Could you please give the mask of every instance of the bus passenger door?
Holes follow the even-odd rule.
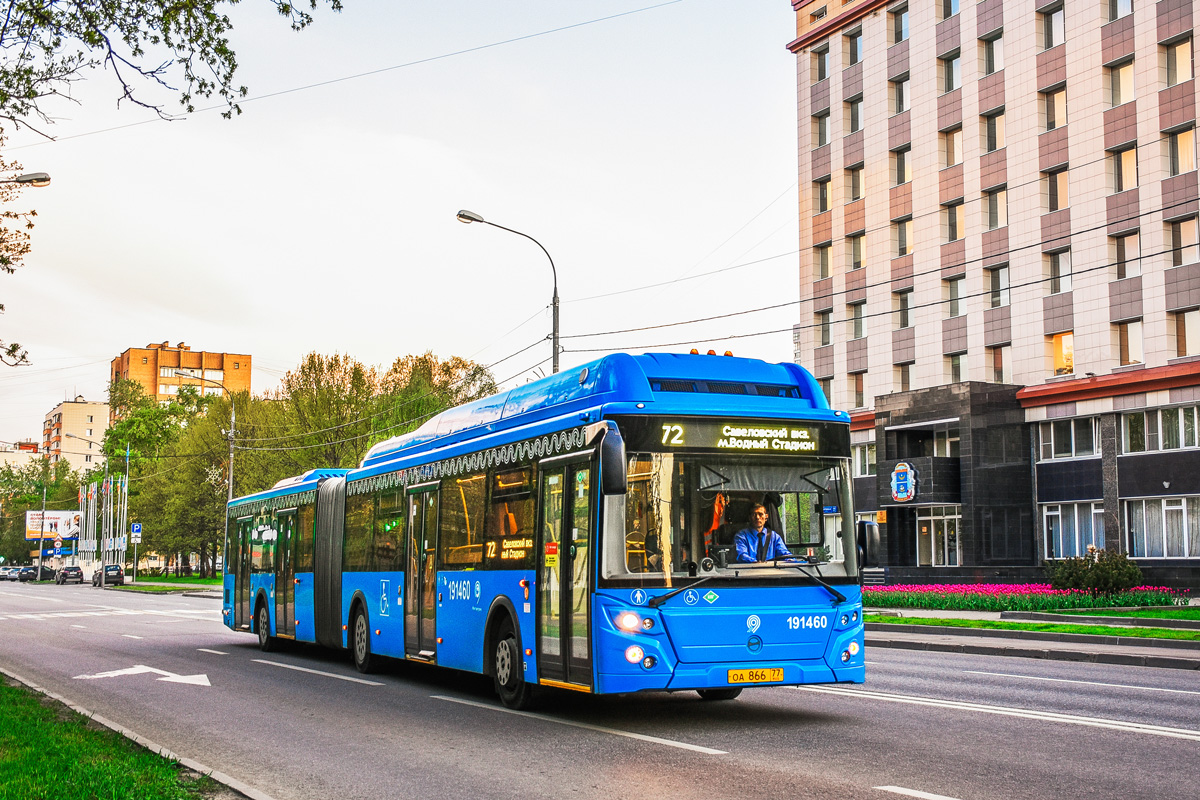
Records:
[[[236,520],[236,530],[237,544],[236,548],[237,560],[234,566],[236,581],[234,604],[235,610],[235,627],[249,627],[252,615],[250,606],[251,598],[251,566],[252,557],[251,542],[252,518],[247,517]]]
[[[428,661],[436,661],[436,618],[437,596],[435,555],[436,551],[439,498],[438,483],[411,488],[409,496],[407,543],[408,560],[405,572],[404,610],[405,618],[405,652],[407,657]]]
[[[592,685],[592,663],[590,647],[589,604],[591,549],[591,464],[586,460],[541,469],[539,500],[542,537],[538,580],[539,674],[546,679],[586,686]]]
[[[295,638],[295,585],[294,562],[295,548],[298,540],[296,534],[296,512],[292,510],[278,514],[277,525],[278,531],[275,590],[275,610],[276,632],[278,636]]]

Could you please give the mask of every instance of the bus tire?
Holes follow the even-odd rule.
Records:
[[[266,604],[259,602],[255,618],[255,626],[260,649],[264,652],[270,652],[276,649],[277,640],[269,634],[270,628],[269,610]]]
[[[703,689],[697,690],[701,699],[707,701],[723,701],[735,699],[742,692],[742,688],[719,688],[717,689]]]
[[[371,650],[369,621],[365,611],[360,605],[355,611],[351,626],[351,651],[356,669],[361,673],[369,673],[373,671],[375,666]]]
[[[511,622],[507,620],[501,624],[494,641],[492,670],[496,693],[506,707],[517,710],[526,709],[531,705],[533,697],[533,689],[523,678],[524,669],[522,653]]]

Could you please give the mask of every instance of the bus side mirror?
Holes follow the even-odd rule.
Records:
[[[625,446],[622,436],[614,423],[609,422],[606,427],[600,445],[601,490],[603,495],[624,495],[627,491],[627,471]]]
[[[856,542],[860,558],[859,569],[878,565],[880,554],[880,537],[878,523],[871,521],[859,521],[857,525]]]

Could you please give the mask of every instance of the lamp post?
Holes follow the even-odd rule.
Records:
[[[226,549],[228,546],[229,537],[228,535],[229,515],[228,510],[234,496],[234,439],[236,423],[236,408],[232,392],[222,383],[213,379],[197,376],[183,370],[175,370],[175,376],[189,378],[214,384],[221,387],[229,399],[231,419],[228,434],[228,474],[227,505],[225,515],[224,536]],[[215,553],[213,558],[215,566]]]
[[[100,566],[97,587],[103,589],[106,583],[105,568],[106,562],[104,545],[105,539],[104,531],[101,530],[98,536],[97,548],[99,553]],[[72,433],[64,433],[65,437],[78,439],[99,446],[103,452],[103,447],[100,443]],[[107,487],[109,476],[109,460],[105,454],[105,481],[103,485]],[[104,514],[102,529],[108,526],[109,515]],[[136,562],[133,569],[136,575]]]
[[[552,324],[552,371],[556,374],[559,370],[559,297],[557,287],[556,269],[552,258],[544,246],[535,239],[527,234],[487,221],[478,214],[464,209],[459,211],[456,216],[459,221],[468,224],[475,222],[486,224],[518,235],[528,239],[538,245],[546,255],[550,262],[553,279]]]
[[[49,185],[51,181],[51,177],[46,172],[34,172],[20,175],[14,178],[4,179],[0,179],[0,184],[16,184],[27,185],[35,187],[43,187]]]

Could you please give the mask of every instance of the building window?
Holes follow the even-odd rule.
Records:
[[[1049,504],[1041,506],[1045,533],[1044,556],[1051,559],[1078,557],[1085,554],[1090,545],[1102,550],[1105,545],[1103,504],[1099,502],[1084,502],[1086,503]]]
[[[815,22],[825,17],[827,13],[827,6],[823,6],[813,11],[810,15],[810,21]]]
[[[863,100],[861,96],[847,101],[846,117],[848,122],[848,133],[854,133],[862,129],[863,121]]]
[[[88,428],[86,429],[85,430],[85,435],[90,437],[94,435],[93,430],[94,429]],[[89,416],[89,420],[90,422],[90,418]]]
[[[1051,343],[1054,374],[1058,376],[1074,374],[1073,343],[1073,332],[1064,332],[1051,336]]]
[[[847,247],[847,258],[851,270],[856,270],[861,269],[864,265],[865,234],[857,234],[846,237]]]
[[[846,170],[846,187],[848,202],[856,201],[863,198],[863,188],[864,170],[861,164]]]
[[[91,463],[93,458],[91,455],[85,455],[84,458],[85,463]]]
[[[853,397],[853,403],[852,408],[865,408],[865,373],[855,373],[850,375],[850,381]]]
[[[1167,134],[1169,176],[1175,176],[1196,170],[1195,147],[1195,128],[1187,128]]]
[[[1142,334],[1142,320],[1137,320],[1116,324],[1118,343],[1118,350],[1119,364],[1124,366],[1144,363],[1144,358]]]
[[[93,415],[87,415],[86,420],[89,423],[93,423],[94,419]]]
[[[860,62],[863,56],[863,43],[861,30],[857,30],[846,35],[845,38],[846,51],[848,59],[848,64],[852,66]]]
[[[959,0],[939,0],[940,14],[940,19],[946,19],[954,15],[959,13]]]
[[[830,116],[828,110],[819,114],[813,116],[814,146],[819,147],[828,144],[829,140],[829,136]]]
[[[1116,279],[1123,279],[1141,275],[1140,250],[1139,232],[1133,232],[1109,238],[1113,245],[1113,260],[1116,270]]]
[[[950,167],[961,163],[963,158],[962,143],[962,126],[940,133],[940,141],[944,167]]]
[[[1193,76],[1192,51],[1192,40],[1188,38],[1164,46],[1165,53],[1166,83],[1168,87],[1191,80]]]
[[[1001,111],[983,117],[983,146],[984,152],[991,152],[1005,147],[1005,113]]]
[[[909,38],[908,9],[907,5],[889,11],[891,42],[893,44],[905,41]]]
[[[893,114],[901,113],[909,109],[909,78],[906,76],[891,81],[891,97]]]
[[[1182,357],[1200,355],[1200,309],[1192,309],[1173,314],[1175,323],[1176,351],[1176,357]]]
[[[815,279],[824,279],[830,277],[831,271],[831,244],[823,244],[814,248],[813,259]]]
[[[941,75],[941,87],[944,94],[958,89],[961,85],[961,55],[957,52],[946,57],[939,59],[939,67]]]
[[[1072,274],[1070,250],[1046,254],[1047,267],[1050,289],[1050,294],[1057,294],[1072,291]]]
[[[1042,110],[1044,117],[1044,131],[1050,131],[1067,124],[1066,95],[1065,87],[1042,93]]]
[[[1198,238],[1197,219],[1193,217],[1174,222],[1168,223],[1172,260],[1172,266],[1179,266],[1200,261],[1200,242]]]
[[[1109,86],[1109,100],[1110,106],[1115,107],[1131,101],[1134,97],[1134,85],[1133,60],[1108,67],[1106,71],[1106,76]]]
[[[1063,8],[1060,4],[1052,8],[1046,10],[1039,14],[1040,19],[1041,37],[1043,49],[1049,49],[1065,42],[1065,20]]]
[[[142,363],[145,364],[149,363],[148,362],[148,358],[147,357],[143,357],[142,359]]]
[[[1003,39],[1000,34],[995,37],[982,41],[982,70],[984,75],[990,75],[1004,68]]]
[[[911,382],[911,364],[895,365],[894,371],[896,384],[898,391],[906,392],[910,390]]]
[[[949,383],[958,383],[963,382],[965,354],[954,354],[946,356],[947,374]]]
[[[965,230],[963,213],[964,209],[964,205],[961,201],[956,203],[943,206],[943,215],[945,222],[945,228],[946,242],[953,242],[962,238],[965,234]]]
[[[1052,212],[1063,209],[1069,204],[1068,181],[1068,170],[1063,169],[1053,172],[1044,173],[1045,179],[1047,211]]]
[[[995,308],[1010,305],[1009,270],[1007,264],[990,269],[990,307]]]
[[[1112,184],[1113,192],[1117,193],[1129,190],[1137,187],[1138,183],[1137,156],[1137,147],[1133,146],[1119,151],[1109,151],[1109,164],[1112,177]]]
[[[830,54],[828,45],[827,44],[813,51],[813,81],[818,82],[826,79],[829,75],[830,61]]]
[[[1187,406],[1140,411],[1124,415],[1122,422],[1124,452],[1131,453],[1197,447],[1197,406]]]
[[[948,301],[947,305],[948,309],[948,317],[952,318],[960,316],[965,313],[962,295],[965,278],[954,278],[945,281]]]
[[[1166,497],[1123,501],[1127,526],[1129,532],[1130,556],[1137,558],[1200,558],[1200,497],[1188,496],[1184,497]]]
[[[831,323],[832,311],[822,311],[815,314],[815,324],[817,331],[817,338],[818,346],[826,346],[831,344]]]
[[[818,382],[820,388],[825,397],[827,404],[832,405],[832,378],[820,378]]]
[[[990,362],[992,382],[1006,384],[1012,384],[1011,347],[1006,345],[989,348]]]
[[[911,166],[910,162],[911,146],[907,146],[892,151],[892,164],[893,186],[900,185],[911,181]]]
[[[988,230],[994,230],[1008,225],[1007,210],[1007,196],[1006,187],[984,192],[984,209],[985,225]]]
[[[854,464],[854,477],[867,477],[876,475],[876,444],[855,445],[852,449]]]
[[[1132,13],[1133,0],[1108,0],[1108,20],[1113,21],[1128,15]]]
[[[897,329],[904,329],[912,326],[911,313],[911,303],[912,291],[894,293],[896,310],[896,325]]]
[[[847,306],[848,316],[849,338],[857,340],[865,337],[865,330],[863,310],[865,304],[860,303]]]
[[[1085,417],[1073,419],[1059,419],[1039,423],[1040,460],[1047,460],[1069,458],[1091,457],[1100,456],[1099,417]]]
[[[820,213],[827,212],[830,208],[830,179],[827,177],[815,182],[813,187],[814,195],[815,212]]]
[[[896,245],[895,254],[896,257],[901,257],[911,253],[913,244],[912,235],[912,218],[902,219],[892,222],[893,232],[893,239]]]

